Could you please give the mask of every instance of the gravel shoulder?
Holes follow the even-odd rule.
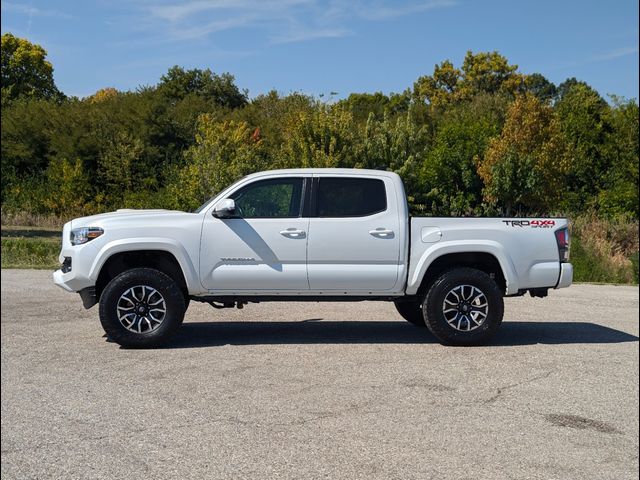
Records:
[[[548,299],[506,298],[505,324],[490,346],[471,348],[443,347],[424,331],[402,321],[391,304],[377,302],[345,303],[271,303],[248,305],[242,310],[216,310],[193,301],[178,337],[169,347],[156,350],[124,350],[104,339],[95,308],[84,311],[79,298],[52,285],[50,272],[35,270],[1,270],[2,479],[42,478],[125,479],[154,478],[276,478],[529,479],[638,478],[638,286],[580,285],[550,293]]]

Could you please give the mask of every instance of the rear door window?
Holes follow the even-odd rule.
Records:
[[[380,179],[375,179],[340,177],[319,177],[316,199],[318,217],[362,217],[385,211],[387,207],[386,192],[384,182]]]

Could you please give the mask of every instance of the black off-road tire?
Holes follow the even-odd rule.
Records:
[[[446,345],[464,346],[479,345],[484,343],[495,334],[502,321],[504,312],[503,295],[501,289],[489,275],[482,271],[467,267],[452,269],[442,274],[431,286],[422,307],[427,328],[440,342]],[[465,286],[466,291],[469,292],[469,286],[474,287],[483,294],[487,301],[488,310],[484,319],[477,328],[473,323],[474,330],[462,331],[452,326],[445,316],[445,298],[453,290],[461,286]],[[446,304],[449,318],[457,312],[451,312],[452,305]],[[476,308],[471,306],[466,308]],[[464,308],[463,304],[460,308]]]
[[[149,268],[134,268],[120,274],[110,281],[102,293],[99,306],[99,315],[102,326],[109,338],[123,347],[134,348],[146,348],[157,347],[167,342],[180,326],[183,320],[186,308],[184,295],[180,288],[172,278],[160,271]],[[159,325],[155,326],[156,322],[145,321],[144,325],[153,324],[155,329],[139,333],[127,329],[118,317],[118,305],[124,305],[128,307],[130,300],[121,301],[121,297],[133,287],[138,296],[142,298],[145,292],[150,292],[153,288],[162,296],[165,312]],[[149,304],[157,301],[160,297],[156,295],[149,300]],[[141,285],[148,288],[144,291],[140,289]]]
[[[394,302],[396,309],[401,316],[407,321],[412,324],[419,327],[425,327],[425,322],[423,314],[422,306],[420,302],[407,302],[397,301],[399,302]]]

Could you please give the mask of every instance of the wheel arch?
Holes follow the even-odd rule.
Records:
[[[167,250],[157,249],[146,249],[142,250],[127,250],[115,252],[105,258],[100,267],[97,276],[95,286],[95,299],[99,300],[104,289],[111,280],[124,271],[134,268],[152,268],[161,271],[173,279],[178,285],[187,300],[189,297],[189,285],[181,264],[173,253]]]
[[[457,267],[466,267],[478,269],[490,275],[494,279],[505,295],[517,292],[517,278],[513,267],[499,245],[488,243],[463,246],[445,246],[432,251],[427,251],[419,261],[412,275],[410,273],[407,294],[423,295],[430,284],[444,271]]]

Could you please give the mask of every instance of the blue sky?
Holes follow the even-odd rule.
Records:
[[[431,73],[435,64],[449,58],[459,67],[466,51],[499,51],[526,73],[540,72],[556,84],[571,76],[588,82],[603,95],[611,93],[638,99],[638,2],[629,0],[583,1],[421,0],[365,0],[343,1],[301,0],[110,0],[84,1],[2,0],[1,32],[10,32],[42,45],[49,53],[58,87],[68,95],[86,96],[105,86],[125,90],[155,83],[169,67],[176,64],[189,68],[211,68],[215,73],[231,72],[240,88],[247,88],[251,97],[275,89],[282,93],[297,91],[315,95],[336,92],[339,99],[353,92],[399,92],[411,86],[418,76]]]

